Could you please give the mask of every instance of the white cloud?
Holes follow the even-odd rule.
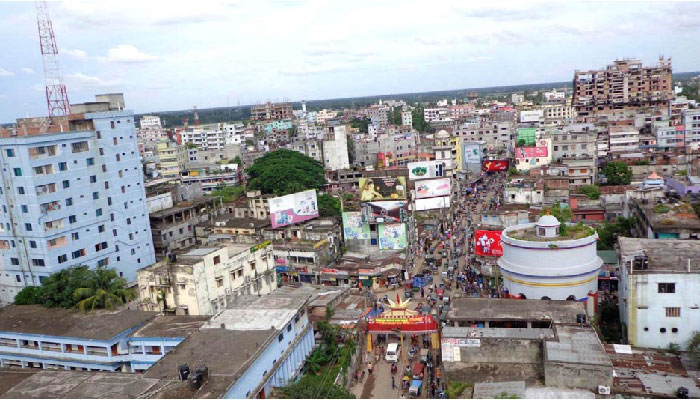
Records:
[[[35,85],[31,85],[30,88],[32,91],[39,92],[45,92],[45,86],[41,84],[33,84]]]
[[[108,50],[107,57],[99,57],[100,61],[111,63],[139,63],[148,62],[156,60],[156,57],[143,52],[134,46],[122,44]]]
[[[86,52],[82,50],[78,49],[62,49],[59,53],[64,54],[72,58],[83,61],[87,60],[90,58]]]
[[[15,75],[14,73],[5,69],[1,67],[0,68],[0,77],[11,77]]]
[[[21,69],[23,73],[28,74],[33,74],[36,72],[31,68],[29,67],[25,67]]]
[[[113,88],[118,86],[122,83],[117,80],[105,80],[96,76],[91,76],[79,72],[77,73],[65,75],[66,84],[69,90],[73,89],[79,91],[85,91],[108,88]]]

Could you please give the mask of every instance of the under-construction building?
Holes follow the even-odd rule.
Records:
[[[673,97],[672,74],[671,59],[661,57],[657,66],[651,67],[643,67],[642,62],[634,59],[617,60],[603,70],[575,71],[573,83],[573,92],[572,105],[580,116],[611,113],[617,110],[651,107],[662,107],[667,108],[669,102]]]
[[[264,104],[258,104],[251,107],[251,120],[258,121],[272,120],[291,119],[293,116],[293,108],[291,103],[273,103],[267,102]]]

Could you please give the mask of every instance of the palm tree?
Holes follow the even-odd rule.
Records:
[[[93,272],[91,278],[87,282],[87,286],[76,289],[73,293],[74,300],[77,301],[76,307],[82,311],[91,310],[98,308],[106,308],[111,310],[116,306],[121,305],[134,298],[134,293],[126,287],[126,281],[122,278],[117,276],[116,270],[99,267]]]

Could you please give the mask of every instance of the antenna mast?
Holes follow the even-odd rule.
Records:
[[[70,115],[71,112],[66,87],[63,82],[60,65],[58,57],[58,48],[56,42],[51,20],[48,13],[47,3],[44,1],[36,1],[37,19],[37,23],[40,41],[40,47],[42,56],[44,71],[46,97],[49,113],[49,117],[58,116]]]

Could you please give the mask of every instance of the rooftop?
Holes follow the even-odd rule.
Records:
[[[650,239],[618,237],[618,241],[620,249],[621,257],[646,256],[648,260],[648,270],[633,269],[635,274],[644,273],[700,273],[700,264],[698,256],[700,253],[700,241],[666,239],[662,240],[656,239]]]
[[[542,340],[545,338],[554,338],[554,333],[552,329],[546,328],[478,328],[456,327],[443,327],[442,337],[447,338],[503,338],[514,339],[537,340]]]
[[[108,340],[125,331],[139,327],[155,317],[156,312],[137,311],[133,310],[109,311],[104,310],[88,312],[81,312],[75,309],[47,308],[36,305],[10,305],[0,309],[0,332],[10,332],[98,340]]]
[[[448,320],[488,321],[511,320],[534,321],[547,320],[557,323],[576,323],[576,314],[585,314],[583,303],[560,300],[529,300],[525,301],[509,299],[475,298],[454,298],[447,316]]]
[[[274,292],[263,296],[251,295],[237,296],[232,303],[228,304],[226,309],[220,312],[208,321],[202,328],[214,328],[225,327],[225,329],[239,331],[268,330],[272,327],[278,330],[283,328],[304,306],[311,296],[307,293],[278,293]]]
[[[593,365],[606,366],[612,368],[612,364],[603,347],[595,331],[590,327],[567,325],[555,325],[555,329],[558,341],[549,340],[545,342],[545,353],[546,357],[545,362],[552,362]]]
[[[642,209],[651,226],[654,230],[675,229],[685,229],[700,230],[700,220],[690,204],[685,202],[671,203],[663,203],[655,204],[652,202],[645,204],[639,201],[634,202]]]
[[[174,207],[162,210],[149,214],[149,218],[159,218],[172,215],[183,211],[187,210],[209,203],[213,203],[220,202],[220,199],[216,197],[203,197],[187,202],[178,202]]]
[[[538,236],[535,224],[525,224],[521,225],[517,225],[506,229],[505,233],[508,237],[519,240],[544,242],[551,241],[561,241],[582,239],[595,234],[595,232],[592,228],[585,225],[567,224],[567,228],[565,234],[560,234],[554,237],[550,237]]]
[[[195,332],[207,321],[212,317],[208,316],[196,316],[184,315],[178,316],[164,315],[160,315],[135,332],[132,336],[137,337],[186,337]]]

